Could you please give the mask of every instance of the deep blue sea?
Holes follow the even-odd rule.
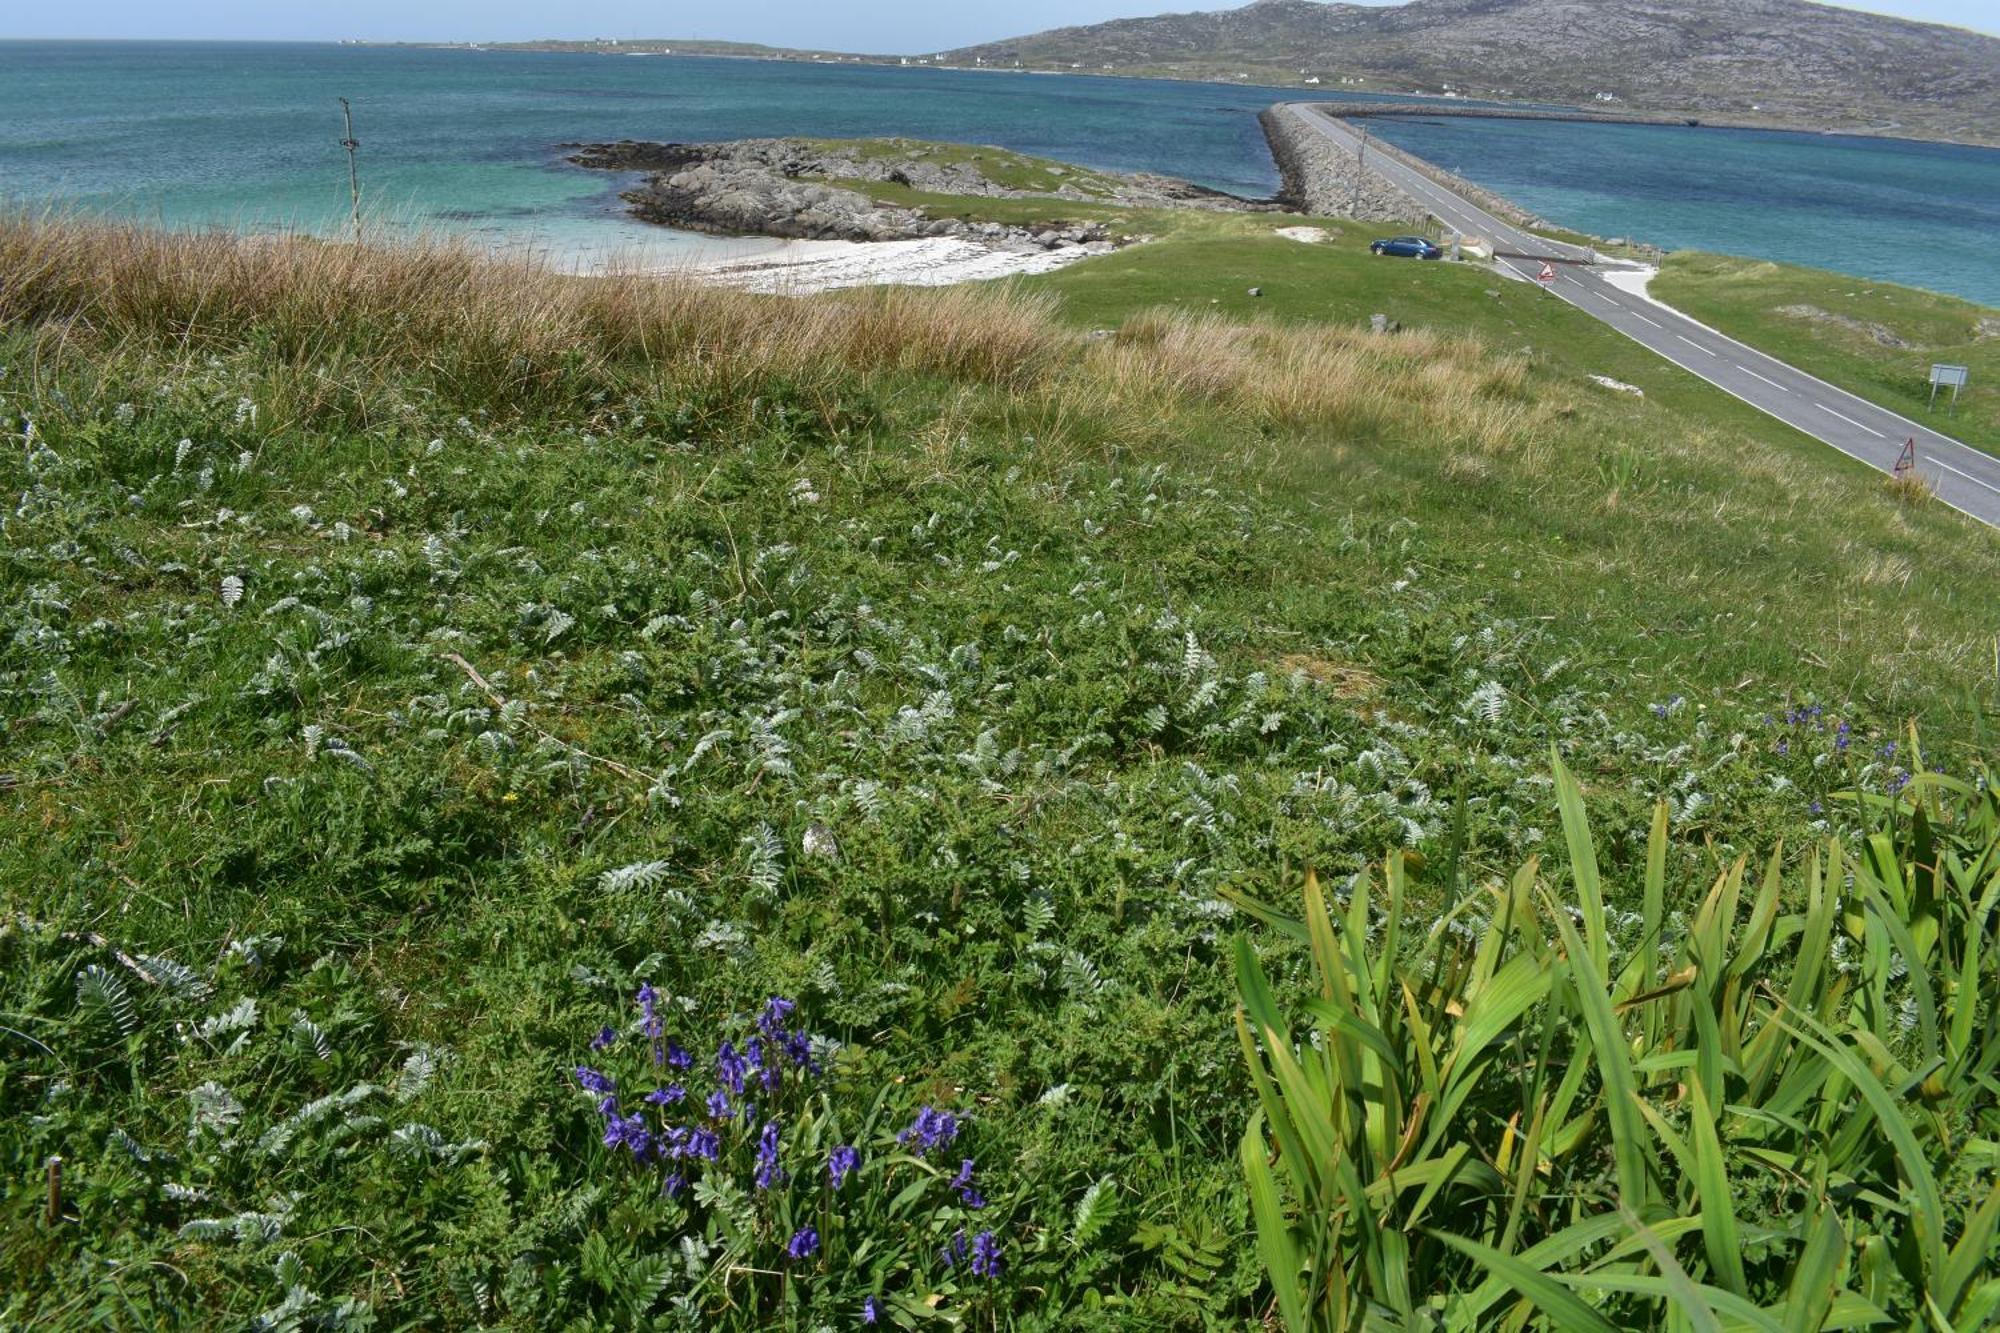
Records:
[[[0,42],[0,199],[143,218],[171,225],[336,228],[348,214],[338,97],[351,100],[370,215],[389,224],[450,229],[493,244],[531,246],[563,257],[715,246],[623,218],[613,177],[565,166],[560,144],[624,138],[693,140],[788,134],[905,136],[990,143],[1103,168],[1157,170],[1248,195],[1268,194],[1277,181],[1255,112],[1309,90],[1015,73],[692,58],[273,44]],[[1376,124],[1383,135],[1571,227],[1659,243],[1789,260],[1945,290],[2000,306],[2000,151],[1821,136],[1416,118]]]

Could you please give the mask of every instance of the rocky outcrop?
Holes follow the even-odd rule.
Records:
[[[880,182],[936,195],[1038,199],[1141,207],[1270,208],[1165,177],[1114,175],[1035,162],[1031,170],[1049,189],[1027,190],[1000,184],[988,175],[978,154],[941,157],[922,144],[897,152],[792,139],[764,139],[705,144],[620,143],[570,146],[569,161],[589,168],[647,174],[644,182],[622,194],[635,216],[661,225],[709,233],[870,242],[945,237],[968,239],[1004,249],[1026,250],[1115,244],[1110,228],[1098,221],[1051,221],[1017,225],[935,216],[921,209],[879,202],[847,182]],[[1026,160],[994,150],[996,157],[1017,168]]]
[[[1389,181],[1358,163],[1355,156],[1301,123],[1299,112],[1283,105],[1263,112],[1261,120],[1283,183],[1281,199],[1299,211],[1322,216],[1335,216],[1400,225],[1422,224],[1428,216],[1423,209]]]

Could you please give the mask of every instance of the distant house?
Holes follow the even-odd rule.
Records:
[[[1308,85],[1321,85],[1322,79],[1316,75],[1312,75],[1305,78],[1304,82]]]
[[[1600,103],[1616,103],[1622,101],[1622,98],[1616,94],[1608,92],[1599,92],[1594,95],[1594,100]]]

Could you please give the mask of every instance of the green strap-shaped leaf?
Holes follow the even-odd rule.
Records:
[[[1637,1106],[1638,1092],[1624,1035],[1610,1004],[1603,975],[1587,952],[1565,913],[1552,912],[1568,953],[1573,984],[1597,1058],[1605,1111],[1611,1130],[1621,1203],[1636,1214],[1642,1214],[1649,1195],[1647,1168],[1647,1130]]]
[[[1796,1264],[1784,1309],[1785,1333],[1817,1333],[1825,1323],[1838,1288],[1840,1266],[1845,1246],[1845,1237],[1831,1200],[1822,1200],[1814,1216],[1807,1224],[1806,1242]]]
[[[1496,1279],[1546,1313],[1564,1333],[1616,1333],[1616,1327],[1552,1276],[1524,1261],[1524,1257],[1510,1256],[1475,1241],[1449,1233],[1427,1228],[1426,1234],[1479,1263]]]
[[[1975,1279],[1993,1267],[1993,1241],[2000,1222],[2000,1181],[1995,1186],[1985,1203],[1967,1223],[1964,1231],[1948,1258],[1941,1280],[1937,1284],[1936,1299],[1948,1315],[1958,1316],[1960,1304]]]
[[[1261,1113],[1253,1113],[1240,1144],[1240,1158],[1248,1187],[1259,1252],[1276,1297],[1279,1310],[1289,1333],[1311,1333],[1307,1297],[1299,1282],[1300,1263],[1297,1250],[1266,1158]]]
[[[1741,1247],[1725,1161],[1714,1114],[1702,1084],[1698,1080],[1692,1088],[1691,1143],[1704,1223],[1704,1241],[1711,1272],[1727,1290],[1740,1296],[1748,1296],[1748,1286],[1741,1258]]]
[[[1862,1096],[1893,1145],[1918,1204],[1914,1217],[1918,1243],[1924,1257],[1923,1272],[1934,1277],[1943,1270],[1942,1238],[1946,1227],[1937,1184],[1909,1123],[1903,1117],[1893,1097],[1867,1067],[1810,1016],[1793,1012],[1803,1026],[1791,1028],[1799,1038],[1819,1050]]]
[[[1597,859],[1580,788],[1553,746],[1551,750],[1558,805],[1586,934],[1589,940],[1591,961],[1600,978],[1609,974],[1608,936]]]

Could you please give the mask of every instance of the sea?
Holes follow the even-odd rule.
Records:
[[[703,140],[770,135],[887,135],[992,144],[1105,169],[1159,171],[1246,196],[1270,195],[1278,178],[1255,115],[1278,99],[1343,100],[1335,90],[823,62],[321,44],[0,41],[0,200],[13,206],[110,215],[168,226],[333,232],[347,226],[351,201],[340,97],[351,103],[358,169],[369,227],[437,231],[578,266],[683,258],[770,245],[673,233],[626,218],[617,197],[620,178],[567,165],[564,144],[622,139]],[[1921,286],[2000,306],[2000,151],[1894,140],[1742,131],[1425,117],[1426,100],[1412,99],[1410,117],[1373,121],[1376,133],[1568,227],[1659,244],[1778,259]]]

